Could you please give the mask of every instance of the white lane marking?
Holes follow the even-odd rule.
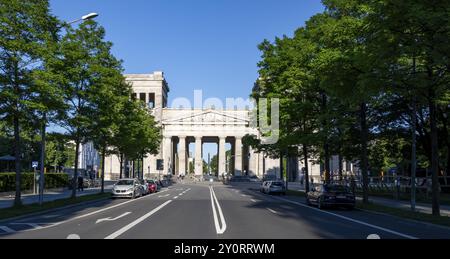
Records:
[[[226,230],[227,226],[226,225],[225,219],[223,215],[222,210],[215,194],[214,190],[212,186],[210,186],[210,195],[212,208],[213,212],[214,220],[215,225],[217,234],[223,234]],[[216,210],[215,203],[217,206],[217,207],[219,214],[222,227],[220,227],[219,222],[218,216]]]
[[[378,240],[382,238],[378,235],[376,234],[372,234],[368,236],[367,239],[370,240]]]
[[[0,226],[0,229],[7,233],[15,233],[16,231],[6,226]]]
[[[173,201],[171,200],[169,200],[164,203],[138,219],[129,224],[115,232],[105,238],[106,239],[114,239],[118,237],[124,233],[140,223],[160,210]]]
[[[158,198],[164,198],[170,196],[170,194],[165,194],[167,195],[159,195]]]
[[[69,235],[68,235],[66,239],[81,239],[81,237],[79,235],[75,234],[71,234]]]
[[[376,229],[399,236],[404,238],[411,239],[417,239],[419,238],[409,235],[405,234],[392,230],[378,226],[358,220],[354,219],[344,216],[330,212],[321,210],[308,206],[304,204],[293,201],[286,199],[277,197],[273,197],[273,198],[284,201],[294,204],[320,212],[340,218],[348,221],[366,226]]]
[[[179,197],[180,196],[175,196],[174,199],[178,199]]]
[[[250,200],[255,203],[258,202],[257,200],[253,199]]]
[[[11,225],[27,225],[33,228],[34,229],[41,229],[45,228],[41,226],[36,223],[11,223]],[[50,223],[41,223],[44,224],[52,224]]]
[[[106,218],[98,219],[96,222],[96,224],[106,221],[114,221],[124,217],[130,214],[131,214],[131,212],[127,212],[117,217],[113,218],[110,217]]]
[[[243,194],[240,196],[244,197],[248,197],[248,195]]]
[[[65,223],[70,221],[79,219],[83,218],[100,213],[111,209],[119,207],[124,205],[142,200],[143,199],[134,199],[136,200],[132,200],[120,203],[116,205],[110,206],[112,207],[107,207],[93,212],[78,216],[72,219],[58,223],[60,224]],[[144,196],[144,200],[145,198],[154,196],[156,194],[151,194],[145,197]],[[163,190],[165,191],[158,192],[161,193],[165,192],[168,190]]]
[[[278,212],[273,210],[269,208],[266,208],[266,209],[275,214],[278,214]]]
[[[55,223],[51,223],[50,225],[43,227],[40,226],[39,229],[45,229],[58,226],[66,223],[80,219],[94,215],[112,209],[125,205],[129,203],[136,202],[149,197],[155,196],[156,194],[160,194],[168,191],[168,189],[164,189],[164,190],[157,193],[150,194],[144,197],[139,199],[131,200],[124,202],[108,207],[95,211],[85,214],[69,219]],[[18,232],[27,232],[32,231],[37,229],[34,228],[32,229],[21,230]],[[14,233],[18,231],[10,229],[12,232],[10,233]],[[49,223],[45,223],[46,225]],[[5,229],[7,228],[5,225]]]
[[[43,215],[45,216],[42,216],[40,217],[46,219],[58,217],[62,215]]]

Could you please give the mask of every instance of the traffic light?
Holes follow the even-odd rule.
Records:
[[[157,170],[164,170],[164,160],[162,159],[158,159],[157,162],[157,167],[156,165]]]

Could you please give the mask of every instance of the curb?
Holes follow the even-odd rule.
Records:
[[[402,217],[395,215],[390,214],[382,212],[368,210],[364,209],[356,208],[354,209],[356,210],[368,213],[381,215],[386,216],[393,217],[404,220],[407,220],[418,224],[422,224],[428,226],[441,228],[446,230],[450,231],[450,227],[442,225],[430,223],[408,218]]]
[[[109,198],[110,197],[106,197],[104,198],[100,198],[95,200],[83,202],[78,203],[65,206],[36,212],[26,214],[9,218],[3,219],[0,220],[0,224],[1,223],[12,221],[19,220],[24,218],[37,216],[58,211],[72,208],[77,206],[93,204],[104,200],[108,200]]]

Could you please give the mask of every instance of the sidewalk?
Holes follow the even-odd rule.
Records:
[[[384,198],[378,197],[374,197],[370,196],[369,201],[375,204],[383,205],[388,207],[401,209],[410,210],[410,202],[406,201],[402,201]],[[432,214],[432,209],[431,204],[421,203],[416,203],[416,211],[428,214]],[[304,191],[304,186],[297,182],[290,182],[287,187],[291,190]],[[450,206],[446,205],[441,205],[440,207],[441,215],[450,217]],[[362,201],[362,197],[357,197],[357,201]]]
[[[72,190],[65,189],[62,191],[50,191],[44,193],[44,202],[54,201],[60,199],[68,198],[72,195]],[[35,194],[23,194],[22,197],[22,204],[27,205],[37,203],[39,202],[39,195]],[[0,197],[0,209],[12,207],[14,203],[14,195],[6,197]],[[82,192],[77,192],[77,197],[79,197],[93,194],[100,193],[101,187],[93,188],[86,189]],[[105,184],[105,192],[109,192],[112,188],[112,184]]]

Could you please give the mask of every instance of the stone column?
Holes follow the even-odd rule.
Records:
[[[203,167],[202,148],[202,137],[200,136],[196,136],[195,139],[195,175],[198,176],[202,176],[203,174]]]
[[[226,171],[226,152],[225,147],[226,141],[225,137],[220,137],[219,142],[219,148],[218,167],[218,172],[219,176],[222,176]]]
[[[242,138],[240,137],[236,137],[235,144],[235,174],[236,176],[240,176],[243,175],[242,160]]]
[[[178,156],[179,160],[178,163],[179,169],[177,173],[182,175],[186,175],[186,137],[184,136],[180,136],[179,141],[178,152]]]
[[[258,154],[254,152],[253,148],[249,147],[249,155],[250,153],[249,162],[249,175],[257,175],[259,174],[258,169],[258,162],[257,157],[258,159]]]
[[[172,158],[172,140],[171,136],[165,136],[164,139],[163,160],[164,158],[164,174],[167,175],[169,174]]]

